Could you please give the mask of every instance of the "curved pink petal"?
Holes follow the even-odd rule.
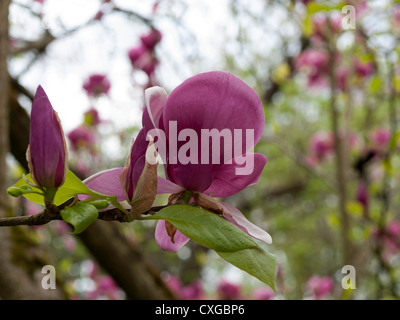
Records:
[[[126,196],[124,191],[121,185],[119,177],[123,169],[124,168],[114,168],[116,169],[111,169],[103,171],[91,176],[83,181],[89,188],[97,192],[102,193],[108,195],[113,195],[117,196],[117,201],[122,201],[126,200]]]
[[[256,92],[239,78],[229,73],[215,71],[197,75],[188,79],[175,89],[168,97],[163,110],[163,125],[171,147],[171,137],[175,129],[170,129],[171,124],[176,124],[177,136],[184,129],[189,129],[197,133],[199,150],[196,163],[183,164],[179,162],[178,152],[182,146],[186,144],[187,140],[178,141],[176,137],[172,138],[176,141],[176,150],[169,148],[168,176],[171,180],[187,189],[202,192],[209,187],[219,167],[228,160],[236,156],[241,155],[253,148],[260,138],[264,129],[265,119],[262,104]],[[219,159],[215,160],[212,156],[219,152]],[[232,139],[225,141],[223,132]],[[171,159],[178,159],[178,164],[171,163]],[[219,145],[213,142],[213,138],[220,141]],[[204,131],[208,131],[209,136],[203,135]],[[207,157],[209,164],[204,163]]]
[[[165,225],[165,220],[159,220],[156,227],[155,234],[155,238],[157,243],[162,250],[175,253],[190,240],[189,238],[184,235],[178,230],[176,230],[176,232],[174,236],[174,243],[172,242],[170,237],[167,233]]]
[[[253,237],[257,239],[265,242],[271,245],[272,241],[271,236],[265,231],[260,228],[249,221],[247,219],[238,209],[233,206],[229,204],[224,202],[220,202],[225,208],[229,213],[232,216],[230,217],[226,215],[224,217],[229,221],[233,223],[239,227],[248,234]]]
[[[159,124],[161,116],[162,116],[163,108],[167,99],[167,94],[165,90],[161,87],[155,86],[156,87],[151,87],[145,90],[145,97],[146,107],[151,120],[155,128],[159,128]]]
[[[226,197],[235,194],[249,186],[257,183],[267,160],[265,156],[261,154],[255,154],[249,153],[245,155],[249,157],[247,164],[239,165],[234,162],[231,164],[224,164],[217,171],[211,184],[204,192],[206,194],[212,194],[213,197]],[[248,168],[248,174],[238,175],[237,169],[243,169],[243,167],[247,167],[244,173],[247,173]]]
[[[158,177],[157,186],[157,194],[172,193],[178,193],[184,190],[184,188],[179,186],[176,184],[164,178],[160,177]]]

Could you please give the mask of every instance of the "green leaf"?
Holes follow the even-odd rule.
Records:
[[[22,186],[16,187],[14,186],[7,189],[7,193],[12,196],[15,197],[26,194],[31,194],[33,193],[38,194],[38,191],[35,190],[39,190],[41,196],[43,197],[43,195],[41,191],[39,189],[33,190],[31,186],[27,185],[20,185]]]
[[[98,218],[98,212],[95,206],[91,205],[92,204],[84,203],[80,202],[72,207],[66,207],[61,211],[61,215],[64,221],[70,223],[74,228],[73,234],[77,234],[83,231]]]
[[[58,188],[54,200],[54,204],[59,205],[78,194],[84,194],[96,197],[97,198],[104,199],[106,198],[111,200],[112,196],[104,195],[96,192],[88,188],[72,171],[68,170],[64,184]],[[33,193],[25,193],[22,195],[29,200],[36,203],[44,204],[43,196],[39,194]],[[20,188],[24,185],[26,185],[25,179],[21,179],[15,183],[13,187]],[[32,191],[39,193],[43,193],[41,190],[32,186]],[[28,173],[24,178],[30,181],[34,184],[32,179]]]
[[[265,251],[260,248],[251,248],[233,252],[217,252],[221,257],[233,265],[255,277],[265,283],[269,286],[275,291],[275,280],[276,264],[276,260],[274,255]]]
[[[220,216],[198,207],[194,207],[186,205],[175,205],[164,208],[155,215],[142,219],[163,219],[168,221],[175,226],[178,230],[191,239],[204,246],[214,250],[224,259],[235,266],[264,282],[275,291],[274,281],[275,277],[276,263],[275,256],[260,248],[255,240],[238,227]]]
[[[258,246],[256,242],[242,230],[222,217],[201,208],[184,205],[175,205],[164,208],[156,214],[142,219],[160,219],[167,220],[185,235],[200,244],[216,251],[230,252],[237,251],[249,248],[257,248]]]

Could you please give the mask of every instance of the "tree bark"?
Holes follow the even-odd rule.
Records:
[[[169,289],[162,280],[158,271],[146,259],[137,244],[120,233],[117,222],[96,221],[79,236],[85,245],[98,262],[113,278],[125,292],[128,299],[155,300],[171,299],[175,298]]]
[[[7,64],[7,59],[9,43],[8,32],[8,9],[10,4],[10,0],[1,0],[0,3],[0,217],[5,217],[11,215],[11,210],[8,197],[6,191],[8,184],[6,159],[9,149],[9,94],[10,90],[9,79]],[[59,297],[59,291],[55,290],[47,291],[40,287],[40,282],[33,279],[29,275],[24,269],[15,263],[12,249],[13,245],[11,237],[11,230],[3,227],[0,231],[0,298],[16,300],[25,299],[47,299]]]

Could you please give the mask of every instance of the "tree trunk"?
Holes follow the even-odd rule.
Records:
[[[160,277],[159,272],[146,260],[137,244],[123,235],[119,230],[118,226],[119,222],[109,222],[97,220],[79,236],[82,241],[99,263],[113,278],[125,292],[128,299],[154,300],[171,299],[175,298],[171,292],[166,286]]]
[[[6,192],[8,184],[6,159],[9,149],[9,94],[10,90],[7,64],[8,46],[9,48],[8,37],[8,9],[10,4],[10,0],[1,0],[0,3],[0,217],[10,216],[11,212],[8,196]],[[0,298],[5,299],[47,299],[57,297],[58,291],[48,291],[41,288],[39,281],[33,280],[24,269],[14,263],[13,259],[11,233],[10,228],[0,228]]]

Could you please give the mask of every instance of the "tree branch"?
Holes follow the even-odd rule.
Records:
[[[48,223],[54,220],[63,220],[61,214],[61,210],[73,202],[70,200],[65,203],[59,206],[52,205],[47,208],[41,212],[32,215],[26,216],[6,217],[0,218],[0,227],[26,225],[30,226],[35,225],[43,225]],[[131,222],[130,217],[119,209],[117,208],[112,208],[104,211],[99,211],[98,219],[106,221]],[[153,214],[159,211],[168,206],[167,204],[163,206],[155,206],[143,213],[144,215]]]

